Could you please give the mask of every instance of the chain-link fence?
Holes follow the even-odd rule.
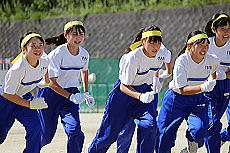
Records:
[[[3,84],[3,83],[5,75],[10,68],[12,64],[11,65],[11,61],[14,59],[11,57],[7,58],[0,58],[0,88]]]

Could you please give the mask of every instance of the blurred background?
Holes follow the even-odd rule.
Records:
[[[45,38],[58,35],[63,32],[63,26],[71,19],[79,19],[83,21],[86,28],[86,37],[83,46],[90,52],[90,61],[89,66],[90,78],[89,90],[98,104],[92,108],[88,108],[85,104],[81,105],[81,112],[100,112],[104,110],[107,96],[118,78],[118,69],[119,59],[123,54],[124,50],[128,48],[135,34],[141,28],[150,25],[156,25],[161,28],[163,37],[163,43],[172,53],[174,61],[178,54],[185,44],[187,36],[191,31],[198,30],[203,30],[208,21],[215,13],[222,12],[230,14],[230,0],[45,0],[1,0],[0,17],[0,84],[3,82],[5,72],[10,68],[10,61],[20,53],[19,42],[20,37],[26,32],[31,31],[35,31],[39,33]],[[163,84],[163,89],[159,95],[159,106],[161,103],[161,99],[165,91],[168,87],[168,83],[171,79],[160,80]],[[46,53],[48,53],[55,47],[51,46],[46,46]]]

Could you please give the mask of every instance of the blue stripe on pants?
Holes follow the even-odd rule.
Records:
[[[197,142],[201,140],[207,135],[208,117],[207,112],[208,114],[208,105],[205,100],[203,94],[189,95],[182,95],[175,92],[170,89],[165,93],[163,100],[162,101],[162,106],[159,114],[158,121],[158,126],[160,133],[159,140],[158,153],[171,153],[171,148],[175,145],[176,135],[178,129],[182,122],[185,118],[189,117],[190,113],[197,117],[198,122],[196,122],[194,126],[196,126],[200,128],[199,130],[193,130],[194,134],[192,136],[193,141]],[[196,132],[202,133],[201,137],[197,137],[197,133]],[[202,103],[206,104],[204,105],[206,106],[196,106]]]
[[[217,80],[216,86],[214,87],[213,91],[210,92],[205,95],[209,98],[210,104],[209,119],[210,117],[209,126],[209,135],[207,141],[205,141],[206,146],[207,150],[208,153],[220,153],[220,149],[221,137],[220,133],[222,128],[222,124],[220,120],[224,113],[229,103],[229,95],[226,95],[226,93],[230,93],[230,79],[227,79],[223,80]]]
[[[119,134],[117,141],[117,153],[128,153],[129,151],[129,150],[132,140],[133,135],[135,130],[135,126],[136,126],[133,119],[125,125],[122,130]],[[157,109],[158,98],[158,94],[156,94],[155,97],[154,101],[155,101],[154,105],[153,106],[153,110],[156,111]],[[138,133],[136,134],[139,135]],[[138,130],[136,131],[138,132]]]
[[[7,135],[15,120],[16,119],[25,127],[26,133],[26,147],[23,152],[24,153],[40,153],[41,145],[41,125],[39,120],[37,111],[35,110],[30,109],[26,107],[21,106],[9,101],[3,97],[1,95],[0,97],[0,144],[3,143],[6,138]],[[23,96],[30,100],[30,94],[26,94],[26,96]]]
[[[132,139],[135,129],[136,125],[133,119],[129,119],[131,120],[124,126],[122,130],[119,134],[117,141],[117,153],[128,153],[129,151],[130,146],[132,141]]]
[[[105,153],[109,148],[112,143],[116,141],[119,134],[123,127],[129,122],[131,118],[135,119],[135,122],[138,128],[138,134],[139,132],[137,143],[137,153],[153,153],[154,151],[157,135],[158,137],[158,131],[156,123],[156,110],[153,110],[153,106],[156,102],[154,101],[148,104],[145,104],[136,99],[129,96],[120,91],[120,81],[118,81],[109,95],[106,106],[106,110],[105,110],[101,125],[91,145],[88,150],[89,153]],[[151,87],[146,84],[139,86],[132,86],[135,90],[142,93],[151,90]]]
[[[55,134],[57,128],[58,120],[59,115],[65,131],[68,137],[67,148],[67,153],[81,153],[84,141],[84,135],[82,131],[81,130],[79,114],[79,105],[75,104],[66,98],[60,95],[51,89],[49,88],[41,88],[43,89],[39,89],[39,94],[38,92],[39,97],[44,97],[47,104],[48,104],[48,108],[43,110],[39,110],[40,118],[40,119],[42,123],[42,129],[43,133],[42,144],[43,146],[51,142]],[[76,88],[67,88],[65,90],[71,93],[76,93],[81,92]]]
[[[229,103],[227,108],[226,113],[228,121],[228,127],[223,129],[221,132],[221,141],[223,142],[230,141],[230,103]]]

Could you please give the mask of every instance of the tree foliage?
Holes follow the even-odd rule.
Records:
[[[177,7],[184,7],[200,5],[213,4],[217,4],[230,3],[230,0],[172,0],[1,0],[0,3],[1,5],[0,20],[8,20],[29,19],[34,18],[34,19],[61,16],[67,16],[75,15],[82,16],[90,14],[101,13],[110,13],[124,11],[135,11],[149,9],[157,9]]]

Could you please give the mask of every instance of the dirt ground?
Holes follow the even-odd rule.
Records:
[[[25,147],[25,142],[24,138],[25,136],[25,132],[23,127],[20,123],[16,121],[10,131],[7,138],[4,143],[0,146],[0,153],[20,153],[22,152],[24,147]],[[95,135],[96,131],[101,123],[102,113],[81,113],[81,121],[82,129],[85,135],[85,140],[83,153],[87,153],[87,148],[88,146],[91,142]],[[51,144],[47,145],[48,146],[43,147],[41,153],[65,153],[66,151],[66,136],[64,132],[61,124],[59,124],[58,127],[56,134]],[[180,153],[180,149],[181,150],[185,147],[186,147],[187,142],[184,135],[185,135],[185,130],[187,127],[185,122],[183,122],[183,123],[180,127],[177,138],[176,142],[176,146],[174,147],[172,152],[175,153]],[[221,149],[221,153],[228,153],[229,146],[229,142],[226,142]],[[130,149],[130,153],[135,153],[136,137],[136,135],[134,135],[132,145]],[[114,143],[110,148],[108,152],[109,153],[115,153],[116,151],[116,147]],[[198,153],[204,153],[206,152],[204,147],[198,150]],[[226,127],[226,118],[224,115],[223,120],[224,126],[222,127]]]

